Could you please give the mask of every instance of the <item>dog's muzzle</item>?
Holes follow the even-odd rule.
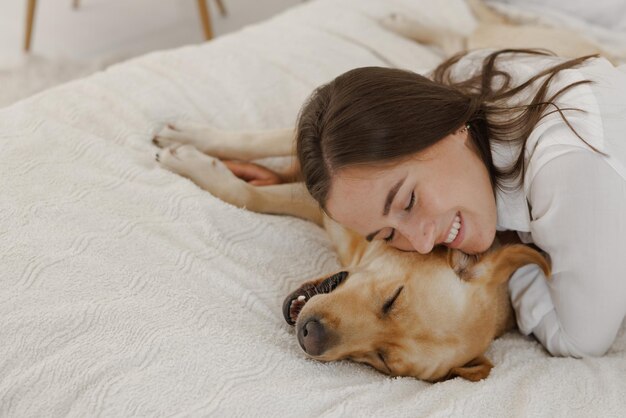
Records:
[[[336,289],[346,278],[348,275],[348,271],[342,271],[325,279],[317,284],[306,283],[288,296],[283,303],[283,315],[287,323],[293,326],[296,322],[298,315],[308,300],[318,294],[324,294],[329,293]]]

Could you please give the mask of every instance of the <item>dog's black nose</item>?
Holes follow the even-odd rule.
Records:
[[[298,340],[301,346],[306,353],[313,356],[317,356],[323,353],[326,349],[327,333],[323,325],[316,319],[309,319],[298,331]]]

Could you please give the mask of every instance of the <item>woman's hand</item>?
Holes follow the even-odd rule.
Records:
[[[253,163],[233,160],[223,160],[223,163],[239,178],[255,186],[262,186],[280,184],[286,182],[278,173],[258,164]]]

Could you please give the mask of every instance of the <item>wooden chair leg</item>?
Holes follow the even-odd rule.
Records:
[[[227,11],[224,5],[222,0],[215,0],[216,2],[221,15],[221,16],[225,16],[227,15]]]
[[[24,50],[26,53],[30,51],[32,36],[33,27],[36,7],[36,0],[28,0],[27,8],[26,25],[25,35],[24,42]]]
[[[213,38],[213,33],[210,12],[206,0],[197,0],[198,10],[199,8],[200,17],[205,37],[206,40],[209,40]]]

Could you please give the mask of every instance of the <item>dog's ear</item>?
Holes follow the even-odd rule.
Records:
[[[536,250],[527,245],[521,244],[507,245],[495,250],[478,255],[469,255],[457,250],[449,250],[448,255],[448,264],[462,280],[484,280],[493,285],[499,285],[506,282],[517,269],[525,265],[532,264],[538,265],[544,272],[547,278],[550,276],[550,267],[548,261]]]
[[[361,236],[337,223],[325,215],[324,220],[324,227],[331,239],[339,256],[342,266],[347,267],[357,265],[361,260],[369,243]]]
[[[472,280],[475,276],[473,269],[480,259],[480,256],[474,255],[469,255],[462,252],[458,250],[453,249],[448,251],[448,264],[462,280]]]
[[[480,355],[463,366],[452,368],[446,378],[451,379],[456,377],[460,377],[470,381],[475,382],[484,379],[489,375],[493,365],[487,358],[482,355]]]
[[[507,245],[497,250],[485,257],[485,261],[490,269],[491,283],[498,285],[506,282],[515,271],[519,268],[529,264],[536,264],[542,269],[547,278],[550,276],[550,266],[548,260],[538,251],[526,245],[519,244]]]

